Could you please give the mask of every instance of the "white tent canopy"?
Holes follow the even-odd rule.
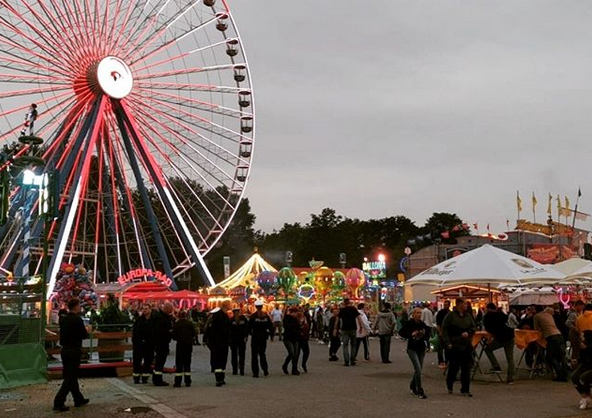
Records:
[[[575,285],[584,285],[589,286],[592,282],[592,262],[588,262],[589,264],[567,275],[564,279],[559,282],[559,284],[568,285],[572,284]]]
[[[571,258],[558,263],[553,265],[554,269],[565,275],[571,275],[583,269],[586,269],[592,273],[592,263],[591,261],[579,258]]]
[[[445,286],[459,284],[470,284],[483,285],[500,284],[517,286],[531,284],[553,284],[564,278],[563,274],[545,265],[540,264],[535,261],[487,244],[480,247],[438,264],[426,270],[407,281],[405,285],[426,284]]]
[[[510,305],[532,305],[532,304],[548,306],[559,301],[555,289],[552,287],[541,287],[543,288],[521,289],[514,291],[516,292],[511,293],[509,297]]]

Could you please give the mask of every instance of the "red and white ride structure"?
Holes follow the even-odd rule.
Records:
[[[161,272],[172,280],[196,268],[206,286],[215,284],[203,259],[228,227],[244,193],[250,169],[255,135],[253,94],[248,62],[227,0],[0,0],[0,144],[15,144],[23,125],[23,116],[34,102],[38,108],[34,136],[45,139],[36,156],[43,159],[43,172],[51,175],[57,212],[48,222],[34,215],[31,228],[31,274],[43,271],[44,256],[50,295],[62,262],[80,263],[94,271],[96,281],[113,281],[131,271]],[[26,142],[5,150],[2,166],[10,188],[7,222],[0,229],[0,271],[14,271],[23,260],[24,199],[12,161],[31,152],[33,146]],[[44,229],[49,246],[42,252]],[[38,195],[32,207],[40,205]]]

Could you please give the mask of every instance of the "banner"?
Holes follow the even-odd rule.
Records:
[[[556,244],[533,244],[532,247],[527,250],[527,257],[542,264],[553,264],[577,256],[577,250],[571,246]]]
[[[560,216],[567,217],[569,218],[574,216],[574,212],[575,214],[575,219],[578,220],[583,221],[587,221],[591,215],[580,211],[571,210],[571,209],[565,207],[561,207],[560,212]]]
[[[543,234],[549,236],[559,235],[562,236],[572,236],[573,232],[573,227],[553,221],[551,221],[546,224],[540,224],[521,219],[520,218],[517,222],[516,230],[520,230],[525,231]]]

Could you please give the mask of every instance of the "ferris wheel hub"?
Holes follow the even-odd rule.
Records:
[[[130,69],[125,62],[118,58],[113,56],[107,56],[99,62],[96,71],[96,75],[98,83],[103,92],[109,96],[116,99],[121,99],[127,96],[131,91],[133,87],[133,77]]]

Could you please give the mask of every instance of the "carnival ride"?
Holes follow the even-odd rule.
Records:
[[[223,0],[76,0],[0,1],[0,121],[0,141],[5,145],[0,166],[0,177],[5,205],[0,208],[5,218],[0,228],[0,272],[15,271],[15,277],[28,275],[29,262],[32,275],[43,273],[45,263],[50,295],[62,262],[81,264],[93,271],[94,282],[114,281],[131,270],[160,271],[172,280],[196,268],[206,286],[215,284],[202,258],[216,244],[230,223],[245,190],[250,169],[255,134],[253,93],[247,60],[240,37],[227,2]],[[44,175],[44,183],[32,192],[22,186],[21,173],[27,168]],[[28,126],[29,134],[21,137],[22,115],[36,103],[35,128]],[[39,216],[37,210],[48,196],[54,199],[56,212],[49,218]]]

